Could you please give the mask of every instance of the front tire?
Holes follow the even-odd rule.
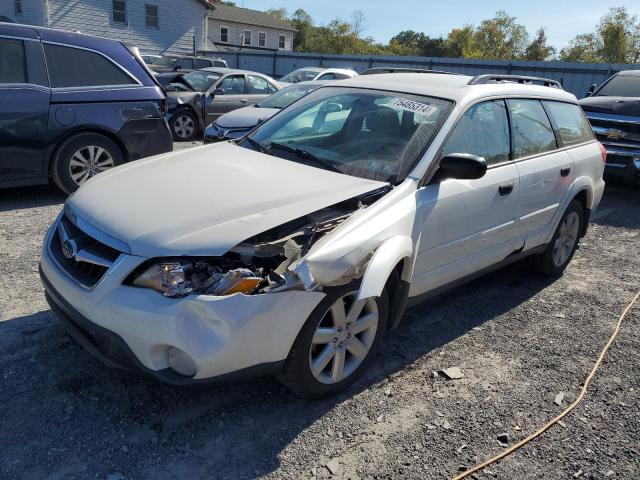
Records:
[[[581,203],[574,199],[569,205],[562,217],[551,241],[543,253],[532,256],[530,262],[534,269],[545,275],[555,277],[561,276],[577,250],[580,234],[583,230],[584,218],[584,210]]]
[[[60,146],[52,164],[52,177],[57,186],[67,194],[74,192],[90,178],[104,171],[124,163],[124,155],[116,143],[103,135],[95,133],[81,133],[68,139]]]
[[[306,321],[298,335],[286,361],[280,380],[298,396],[310,399],[320,398],[336,394],[354,383],[366,368],[382,340],[387,326],[389,303],[386,291],[378,298],[356,301],[359,285],[359,281],[344,286],[325,289],[326,296],[314,310]]]
[[[192,141],[196,138],[199,128],[198,120],[194,114],[187,110],[183,110],[174,114],[170,119],[169,124],[174,141],[181,142],[187,142]]]

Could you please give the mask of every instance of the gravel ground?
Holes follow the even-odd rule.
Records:
[[[0,479],[125,479],[348,478],[447,478],[503,449],[497,437],[506,433],[509,445],[530,433],[561,410],[553,398],[564,391],[563,407],[574,400],[584,379],[611,332],[613,324],[640,285],[640,192],[609,186],[589,232],[563,278],[553,281],[534,275],[521,264],[512,265],[407,312],[402,328],[390,334],[368,374],[345,394],[325,401],[300,401],[271,377],[229,387],[204,390],[176,390],[105,367],[70,340],[46,306],[37,272],[42,235],[62,206],[63,196],[50,186],[4,190],[0,194],[0,427]],[[478,474],[476,478],[637,478],[640,474],[640,307],[635,307],[591,386],[588,397],[564,422],[513,455]],[[430,372],[458,365],[465,376],[458,380],[433,379]]]

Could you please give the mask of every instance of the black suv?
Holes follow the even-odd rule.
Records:
[[[16,24],[0,23],[0,187],[4,187],[47,183],[51,177],[61,189],[69,194],[94,175],[125,162],[173,150],[172,139],[165,117],[166,96],[135,50],[130,49],[120,42],[81,34]]]
[[[640,185],[640,70],[621,71],[614,75],[598,88],[594,84],[587,94],[589,96],[579,101],[587,115],[598,140],[605,146],[607,153],[606,174],[622,178],[626,183]]]

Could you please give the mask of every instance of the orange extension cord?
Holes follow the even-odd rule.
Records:
[[[563,418],[575,408],[585,397],[588,387],[605,356],[608,350],[617,336],[624,319],[635,303],[640,297],[640,290],[625,309],[619,319],[613,333],[601,352],[593,368],[586,379],[581,391],[576,400],[556,417],[543,426],[538,430],[524,439],[490,459],[473,467],[458,475],[452,480],[461,480],[504,458],[541,435],[547,430]]]

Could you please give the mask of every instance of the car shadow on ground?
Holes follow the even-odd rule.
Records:
[[[0,212],[11,211],[41,207],[64,203],[67,197],[63,192],[53,185],[37,185],[39,186],[20,187],[0,190]]]
[[[46,311],[0,322],[0,350],[5,352],[0,369],[6,373],[0,388],[1,397],[7,399],[0,417],[0,443],[39,438],[38,445],[56,445],[54,455],[38,455],[40,447],[25,440],[21,456],[26,463],[36,463],[25,470],[36,478],[40,474],[69,468],[72,463],[81,471],[108,475],[114,469],[129,478],[150,478],[159,479],[179,477],[247,478],[273,471],[280,465],[280,453],[302,432],[340,403],[346,402],[357,393],[374,386],[433,350],[509,311],[547,287],[553,281],[532,273],[520,262],[492,273],[445,295],[409,309],[397,331],[390,332],[365,376],[346,392],[336,397],[312,402],[297,398],[273,378],[263,378],[237,385],[195,390],[169,387],[105,367],[73,342],[56,321],[52,312]],[[47,428],[42,428],[42,418],[47,420]]]

